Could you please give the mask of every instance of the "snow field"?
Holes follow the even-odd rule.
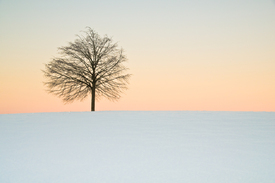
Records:
[[[0,183],[7,183],[55,183],[152,183],[274,183],[275,179],[275,112],[197,112],[193,111],[145,112],[115,111],[117,112],[83,112],[61,113],[11,114],[0,115]]]

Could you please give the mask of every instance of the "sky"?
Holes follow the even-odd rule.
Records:
[[[57,48],[68,44],[76,39],[76,35],[81,33],[88,26],[95,30],[101,35],[108,35],[123,48],[128,59],[126,65],[132,75],[128,89],[119,101],[114,102],[103,99],[96,102],[96,110],[102,111],[110,110],[178,110],[213,111],[275,111],[275,0],[269,0],[157,0],[141,0],[137,1],[115,0],[96,1],[90,0],[43,0],[39,1],[31,0],[0,0],[0,114],[13,113],[53,112],[74,111],[90,111],[90,98],[64,105],[62,99],[47,93],[42,81],[45,81],[42,71],[51,59],[58,56]]]

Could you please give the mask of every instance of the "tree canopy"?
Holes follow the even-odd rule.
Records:
[[[123,92],[127,87],[128,82],[131,75],[127,73],[128,68],[123,65],[127,60],[122,48],[118,48],[118,44],[113,42],[112,38],[111,38],[106,35],[102,37],[92,29],[88,27],[86,31],[84,31],[84,35],[77,35],[77,39],[73,42],[69,42],[69,46],[60,47],[58,48],[60,56],[53,59],[47,64],[45,64],[44,76],[46,77],[46,82],[43,83],[47,86],[47,91],[62,98],[65,103],[72,102],[75,100],[82,100],[91,94],[91,110],[95,111],[95,100],[104,97],[110,100],[118,100]]]

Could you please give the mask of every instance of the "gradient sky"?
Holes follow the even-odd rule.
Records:
[[[84,0],[0,0],[0,114],[10,113],[75,111],[90,111],[90,98],[82,102],[76,102],[65,105],[60,98],[47,93],[43,84],[44,79],[41,71],[44,67],[53,57],[58,56],[57,48],[75,40],[75,35],[88,26],[96,30],[99,34],[111,36],[123,47],[128,58],[127,65],[133,75],[130,81],[129,88],[118,102],[111,102],[104,99],[96,102],[96,110],[193,110],[228,111],[275,111],[275,0],[146,0],[131,1],[127,0],[108,0],[104,1]]]

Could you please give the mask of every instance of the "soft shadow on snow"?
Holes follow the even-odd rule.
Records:
[[[164,183],[168,182],[213,183],[257,183],[261,182],[270,183],[275,183],[275,113],[271,112],[199,112],[187,111],[153,112],[117,112],[91,112],[18,114],[10,114],[0,115],[0,182],[41,183],[55,182],[62,183],[86,182],[101,183],[130,183]]]

